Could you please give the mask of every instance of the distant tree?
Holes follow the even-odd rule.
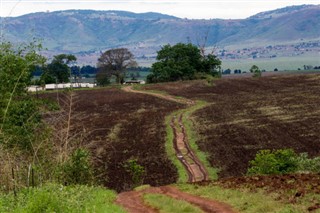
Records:
[[[82,66],[80,72],[83,74],[96,74],[97,72],[97,68],[89,65],[85,65],[87,66]]]
[[[42,79],[44,79],[45,83],[47,83],[52,82],[53,78],[57,83],[62,83],[69,82],[69,78],[71,73],[70,67],[69,67],[72,63],[76,62],[77,58],[73,55],[69,54],[70,55],[65,54],[55,55],[50,65],[49,63],[46,70],[43,74]]]
[[[261,77],[261,71],[258,66],[254,65],[250,68],[250,72],[253,73],[253,77]]]
[[[165,45],[158,53],[157,58],[157,62],[152,65],[151,74],[147,76],[147,82],[151,83],[158,82],[162,82],[182,80],[188,80],[195,79],[201,73],[211,75],[215,75],[218,73],[216,68],[220,68],[221,62],[216,56],[211,54],[202,56],[200,49],[192,44],[187,44],[179,43],[173,46],[169,45]]]
[[[73,66],[71,67],[70,68],[71,72],[71,76],[74,80],[74,82],[77,82],[78,79],[81,78],[81,70],[79,66]]]
[[[276,69],[275,67],[274,71],[278,71],[277,67]]]
[[[231,74],[231,69],[229,68],[225,70],[224,69],[223,74]]]
[[[126,75],[126,71],[128,68],[137,66],[137,62],[134,60],[134,56],[128,49],[124,48],[119,48],[117,49],[112,49],[105,52],[101,54],[101,55],[98,59],[97,68],[98,66],[98,71],[97,75],[106,77],[111,76],[115,76],[117,84],[118,83],[123,83]]]
[[[110,76],[111,78],[110,74],[109,74],[106,72],[98,72],[96,75],[96,80],[98,85],[101,86],[105,86],[109,84],[110,84]]]

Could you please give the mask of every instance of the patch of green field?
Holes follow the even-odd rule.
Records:
[[[257,65],[261,70],[272,71],[276,68],[280,71],[287,70],[298,70],[299,67],[302,71],[303,69],[303,65],[307,65],[318,66],[320,65],[319,55],[309,55],[311,56],[305,55],[307,56],[287,57],[270,58],[254,59],[234,59],[222,60],[222,69],[226,70],[228,68],[232,70],[238,69],[249,72],[250,69],[252,65]]]

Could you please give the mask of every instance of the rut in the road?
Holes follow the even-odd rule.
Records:
[[[206,169],[194,153],[189,144],[187,135],[182,120],[184,115],[185,114],[181,113],[177,116],[174,116],[171,121],[171,126],[174,132],[174,147],[177,154],[176,154],[181,163],[183,164],[187,171],[189,178],[188,177],[188,182],[196,182],[205,181],[209,179],[208,174]]]
[[[158,212],[160,211],[145,204],[142,196],[147,193],[158,194],[162,194],[178,200],[183,200],[188,202],[193,205],[197,206],[205,212],[212,213],[232,213],[236,212],[229,205],[197,196],[185,193],[171,186],[163,186],[159,187],[152,187],[139,191],[124,192],[119,194],[116,203],[122,206],[131,213],[150,213]],[[176,115],[172,117],[170,125],[174,133],[173,145],[176,152],[176,155],[186,169],[189,177],[188,182],[197,182],[204,181],[209,179],[208,173],[204,166],[194,153],[189,144],[186,130],[183,123],[184,115],[185,117],[183,110]],[[177,99],[173,96],[143,91],[138,91],[134,90],[130,87],[124,87],[123,90],[127,92],[143,93],[144,94],[151,95],[168,100],[185,104],[190,107],[195,105],[194,101],[186,99]]]
[[[158,210],[146,205],[143,200],[143,195],[148,193],[149,194],[162,194],[173,198],[178,200],[182,200],[188,202],[193,205],[199,207],[203,211],[209,213],[236,213],[229,205],[219,202],[196,196],[183,192],[174,187],[170,186],[162,186],[160,187],[152,187],[145,189],[141,191],[135,191],[120,193],[116,202],[116,203],[122,205],[128,212],[133,213],[151,213],[160,212]]]
[[[182,121],[184,114],[181,112],[176,116],[172,118],[171,123],[171,127],[174,133],[174,138],[173,145],[176,152],[177,157],[184,166],[188,174],[188,182],[199,182],[208,180],[209,176],[207,171],[201,161],[197,157],[194,152],[190,147],[186,131]],[[154,92],[133,90],[132,87],[128,86],[123,88],[124,91],[137,93],[151,95],[168,100],[177,102],[185,104],[189,107],[196,105],[195,101],[183,98],[178,99],[170,95],[166,94],[152,93]]]

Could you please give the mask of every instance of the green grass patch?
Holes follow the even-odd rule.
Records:
[[[0,212],[15,212],[19,213],[40,212],[90,212],[111,212],[120,213],[125,212],[122,208],[112,203],[116,200],[116,193],[110,190],[98,187],[91,187],[82,185],[70,186],[64,186],[56,184],[47,184],[41,187],[25,189],[18,192],[16,198],[12,193],[8,194],[2,194],[0,197]]]
[[[202,186],[187,184],[180,184],[176,186],[181,190],[188,193],[206,198],[212,199],[223,202],[227,203],[240,212],[247,213],[255,213],[259,212],[262,213],[267,212],[280,213],[296,213],[307,212],[306,208],[292,204],[287,203],[282,203],[279,201],[275,201],[275,197],[278,195],[267,195],[259,191],[253,193],[248,191],[242,190],[226,189],[216,186]]]
[[[144,196],[144,200],[145,200],[147,204],[158,209],[161,213],[175,213],[179,212],[190,213],[202,213],[203,211],[199,208],[192,205],[185,201],[173,199],[164,195],[152,194],[145,194]]]

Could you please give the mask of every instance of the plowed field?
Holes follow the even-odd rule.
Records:
[[[211,104],[207,107],[201,109],[194,114],[196,122],[196,129],[200,137],[198,144],[201,150],[208,153],[210,162],[213,167],[221,168],[220,177],[240,176],[246,173],[248,166],[248,162],[253,159],[257,151],[263,149],[270,149],[293,148],[297,153],[306,152],[311,156],[320,156],[320,74],[307,74],[309,75],[271,76],[255,79],[250,78],[228,79],[223,79],[216,81],[214,86],[209,86],[203,81],[178,82],[174,83],[152,85],[145,87],[145,89],[158,90],[164,91],[172,95],[185,97],[194,100],[203,99]]]
[[[110,88],[105,89],[82,91],[73,91],[73,98],[71,122],[71,131],[74,136],[77,131],[83,136],[82,143],[91,150],[98,178],[105,186],[118,191],[129,190],[134,186],[133,175],[125,166],[128,160],[135,160],[140,165],[144,167],[145,172],[139,184],[149,184],[155,186],[170,184],[175,182],[178,178],[176,169],[166,155],[164,144],[165,144],[165,116],[174,111],[183,107],[184,105],[147,95],[130,93],[122,91],[119,89]],[[65,95],[61,94],[52,93],[50,94],[44,94],[43,97],[49,97],[55,100],[58,96],[61,104],[66,100]],[[62,109],[68,111],[68,104],[62,104]],[[47,120],[55,119],[56,115],[47,116]]]

